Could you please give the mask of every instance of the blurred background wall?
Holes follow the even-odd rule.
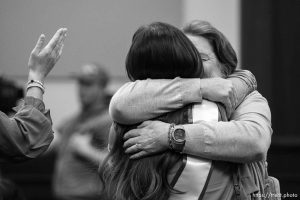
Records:
[[[47,91],[45,97],[46,104],[51,110],[53,121],[55,125],[78,108],[75,83],[69,77],[72,73],[77,71],[82,64],[92,61],[97,61],[105,66],[113,78],[109,90],[114,91],[127,80],[125,69],[125,60],[131,41],[132,36],[136,29],[141,25],[155,21],[163,21],[181,28],[185,23],[194,19],[202,19],[209,20],[227,36],[239,53],[240,48],[239,25],[240,0],[229,0],[225,2],[218,0],[192,0],[188,1],[174,0],[150,0],[131,0],[127,1],[115,0],[91,0],[87,1],[79,0],[27,0],[23,1],[17,0],[0,0],[0,66],[2,72],[22,84],[26,81],[27,69],[26,65],[30,52],[34,46],[39,34],[44,33],[49,40],[57,29],[63,26],[68,28],[68,34],[62,56],[46,82]],[[68,102],[68,107],[59,102]]]
[[[96,61],[103,64],[111,75],[112,79],[109,89],[112,93],[123,83],[128,81],[125,71],[125,58],[131,42],[131,38],[134,32],[140,25],[156,21],[163,21],[179,27],[194,19],[203,19],[209,21],[226,35],[237,52],[242,68],[250,69],[256,75],[260,91],[269,101],[272,112],[274,133],[273,140],[269,155],[270,159],[270,173],[281,179],[283,192],[292,192],[300,194],[299,159],[300,140],[298,130],[299,108],[296,96],[299,91],[298,87],[299,67],[299,45],[300,9],[299,0],[248,0],[151,0],[85,0],[0,0],[0,72],[22,85],[26,82],[27,74],[27,61],[30,53],[38,37],[42,32],[49,39],[59,27],[65,27],[69,29],[62,57],[46,81],[45,104],[51,111],[54,128],[65,118],[71,115],[78,109],[75,83],[69,76],[78,70],[81,65],[87,62]],[[48,181],[49,177],[46,174],[44,179]],[[39,170],[32,169],[32,173]],[[30,191],[30,186],[26,189]]]

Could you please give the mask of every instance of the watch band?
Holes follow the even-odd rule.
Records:
[[[173,122],[171,125],[170,123],[168,135],[168,141],[169,147],[172,151],[173,150],[172,143],[172,132],[173,132],[175,128],[175,124]]]
[[[168,136],[169,140],[169,145],[170,149],[181,153],[183,151],[185,144],[185,130],[183,126],[181,125],[177,125],[176,127],[173,123],[172,125],[171,123]],[[177,138],[178,136],[182,138]],[[180,135],[177,135],[178,134]]]

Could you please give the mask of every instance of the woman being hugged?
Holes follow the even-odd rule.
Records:
[[[100,168],[100,175],[105,184],[104,192],[106,199],[147,200],[165,200],[169,198],[171,193],[175,193],[179,194],[185,191],[179,191],[173,188],[176,182],[174,176],[178,171],[184,159],[184,155],[171,150],[138,160],[129,159],[129,155],[125,153],[123,136],[129,130],[139,125],[127,126],[115,123],[112,127],[114,134],[110,134],[110,152],[104,163]],[[132,44],[128,53],[126,61],[126,68],[128,76],[132,81],[149,79],[172,79],[177,77],[186,78],[199,78],[203,76],[203,69],[200,55],[197,50],[188,38],[178,29],[168,24],[157,22],[149,25],[140,27],[135,33],[132,40]],[[160,117],[160,120],[176,124],[187,123],[181,113],[188,108],[184,107],[183,109]]]

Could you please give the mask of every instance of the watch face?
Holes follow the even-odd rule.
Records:
[[[185,139],[185,131],[186,130],[182,129],[178,128],[180,129],[175,129],[174,134],[174,139],[178,142],[183,142]]]

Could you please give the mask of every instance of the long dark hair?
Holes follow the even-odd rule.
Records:
[[[168,173],[181,158],[181,155],[170,151],[136,160],[129,159],[129,155],[124,152],[123,145],[124,144],[123,137],[124,133],[131,129],[130,128],[114,123],[114,130],[115,138],[108,156],[100,168],[100,176],[104,183],[104,188],[102,194],[104,199],[109,200],[167,200],[171,192],[178,192],[180,191],[173,190],[168,181]]]
[[[199,52],[188,38],[178,28],[165,23],[157,22],[146,26],[142,26],[134,33],[132,40],[132,44],[127,55],[126,62],[126,68],[128,76],[131,80],[141,80],[149,78],[156,79],[171,79],[175,77],[190,78],[199,78],[203,73],[203,68]]]
[[[169,198],[171,192],[180,192],[173,189],[168,180],[168,172],[182,159],[182,155],[170,151],[137,160],[130,160],[128,154],[125,154],[123,147],[123,134],[134,127],[126,126],[114,123],[114,129],[115,139],[111,150],[99,170],[100,176],[104,184],[104,189],[103,194],[105,199],[120,200],[164,200]],[[126,63],[126,67],[128,75],[131,80],[138,80],[149,78],[157,79],[158,78],[173,78],[177,77],[192,78],[200,78],[203,73],[203,69],[200,55],[197,50],[186,36],[177,28],[165,23],[157,22],[149,25],[140,27],[135,33],[132,40],[132,44],[128,53]],[[159,118],[170,123],[181,123],[178,121],[170,120],[171,113]]]

